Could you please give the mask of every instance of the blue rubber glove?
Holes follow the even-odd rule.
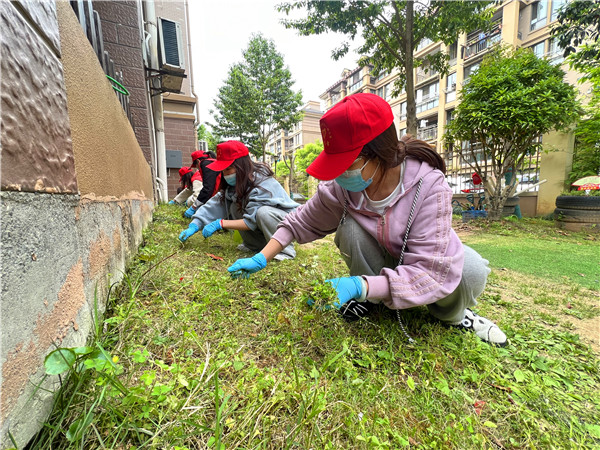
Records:
[[[213,235],[215,232],[223,229],[221,223],[222,219],[218,219],[210,223],[203,228],[202,233],[204,238],[207,238]]]
[[[344,277],[325,280],[325,282],[329,283],[336,289],[338,297],[338,301],[333,303],[335,307],[339,308],[350,300],[357,299],[360,301],[365,301],[366,292],[364,292],[366,283],[361,277],[355,276],[350,277]]]
[[[167,203],[170,205],[172,205],[176,203],[174,202],[176,201],[172,200]]]
[[[179,236],[179,241],[184,242],[191,236],[199,231],[199,227],[195,224],[194,223],[190,223],[187,229],[181,232]]]
[[[189,207],[184,213],[184,216],[188,218],[191,218],[195,212],[196,211],[193,207]]]
[[[265,256],[261,253],[257,253],[257,254],[250,258],[239,259],[232,265],[227,269],[231,274],[231,278],[248,278],[250,274],[257,272],[265,268],[267,264]]]

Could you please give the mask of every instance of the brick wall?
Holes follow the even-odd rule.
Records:
[[[165,117],[164,122],[166,150],[176,150],[182,152],[182,164],[186,166],[191,165],[191,153],[196,150],[196,142],[197,138],[193,120]],[[169,169],[167,178],[169,199],[171,199],[176,195],[176,191],[179,186],[179,179],[178,168],[174,169]]]

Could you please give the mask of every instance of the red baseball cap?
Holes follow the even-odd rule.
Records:
[[[393,115],[390,105],[380,97],[374,94],[364,93],[357,93],[344,98],[323,115],[320,121],[321,134],[323,139],[324,149],[306,170],[308,174],[320,180],[330,180],[336,178],[350,167],[366,144],[384,132],[393,122]]]
[[[188,173],[192,171],[193,170],[188,167],[183,167],[179,169],[180,178],[180,182],[182,180],[183,176],[184,176]]]
[[[230,140],[217,145],[217,160],[206,167],[210,169],[218,172],[223,170],[230,166],[236,159],[249,155],[249,150],[242,142],[234,140]]]
[[[207,157],[209,156],[204,152],[200,150],[199,150],[191,153],[192,162],[200,158]]]

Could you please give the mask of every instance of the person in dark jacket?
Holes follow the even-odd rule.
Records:
[[[209,154],[202,151],[196,151],[192,153],[192,168],[197,168],[202,178],[202,188],[194,200],[193,204],[185,211],[184,216],[188,218],[191,218],[198,208],[205,203],[218,192],[221,176],[220,172],[214,171],[208,167],[211,163],[215,162],[215,159],[211,158]]]

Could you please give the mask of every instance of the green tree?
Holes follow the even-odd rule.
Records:
[[[302,102],[302,93],[292,91],[293,80],[290,71],[284,64],[283,56],[277,52],[274,42],[258,34],[251,36],[247,49],[243,52],[243,62],[231,67],[228,78],[220,89],[215,102],[215,110],[211,111],[216,123],[211,128],[220,135],[234,137],[245,143],[253,154],[262,157],[264,162],[267,143],[279,131],[289,129],[301,120],[302,116],[299,108]]]
[[[360,33],[365,42],[358,50],[362,57],[358,63],[363,66],[369,64],[373,65],[375,73],[397,70],[399,75],[394,86],[393,95],[397,96],[406,87],[407,99],[407,132],[416,135],[417,130],[414,67],[423,66],[427,72],[431,68],[447,75],[449,55],[443,52],[432,52],[420,59],[413,56],[418,45],[427,38],[434,42],[441,41],[448,46],[457,42],[459,33],[488,28],[493,10],[487,6],[493,2],[487,1],[466,1],[430,0],[425,7],[421,2],[376,0],[368,2],[357,0],[329,1],[300,0],[278,4],[278,10],[288,15],[295,10],[306,10],[306,18],[285,20],[281,21],[286,27],[298,30],[300,35],[319,34],[330,31],[346,35],[349,40],[344,42],[332,52],[333,59],[337,60],[348,52],[351,43]]]
[[[216,152],[216,148],[217,144],[221,141],[220,136],[216,136],[211,133],[205,124],[200,124],[197,131],[197,136],[199,141],[206,141],[208,146],[208,150],[211,151]]]
[[[301,172],[305,172],[307,168],[316,158],[324,149],[322,141],[317,140],[317,141],[313,143],[309,143],[305,145],[300,149],[296,151],[295,163],[297,171]]]
[[[557,39],[559,47],[564,48],[564,53],[571,68],[575,69],[584,74],[579,82],[590,82],[592,86],[590,99],[586,109],[585,119],[581,120],[575,130],[576,142],[572,168],[569,177],[569,184],[583,176],[600,174],[600,0],[592,1],[576,1],[567,3],[559,12],[557,23],[552,30],[552,35]]]
[[[564,49],[564,57],[569,56],[570,66],[590,76],[600,76],[600,0],[592,1],[572,1],[564,5],[559,12],[556,24],[552,29],[551,33],[557,40],[558,46]]]
[[[505,200],[515,192],[517,170],[526,155],[540,148],[539,137],[552,130],[565,129],[573,125],[578,117],[580,110],[576,97],[576,89],[563,80],[564,72],[560,67],[551,65],[547,60],[538,58],[528,49],[497,48],[485,57],[478,70],[463,87],[461,101],[457,108],[454,120],[448,125],[444,139],[447,145],[452,145],[456,153],[482,178],[489,211],[489,217],[496,220],[500,218]],[[507,173],[512,175],[508,182],[502,184]],[[463,143],[471,143],[463,147]]]
[[[251,109],[247,107],[247,104],[252,105],[255,94],[255,88],[245,74],[241,64],[235,64],[229,68],[228,76],[223,86],[220,87],[216,99],[214,103],[215,109],[210,111],[214,118],[216,123],[210,125],[214,132],[219,135],[229,138],[236,139],[248,144],[257,130]]]

